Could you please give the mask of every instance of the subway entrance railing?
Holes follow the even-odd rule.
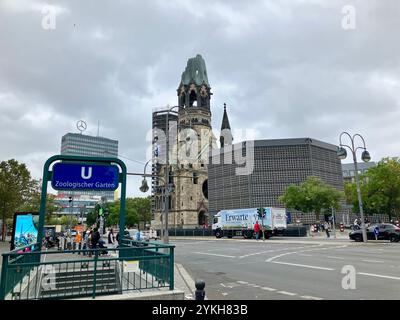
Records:
[[[174,290],[174,246],[153,242],[136,241],[124,239],[121,246],[117,248],[103,248],[84,250],[71,250],[59,251],[55,250],[39,251],[36,245],[30,247],[30,252],[24,252],[25,248],[2,254],[3,259],[2,264],[0,284],[0,300],[66,299],[85,297],[95,297],[101,295],[121,294],[130,291],[140,291],[152,289]]]

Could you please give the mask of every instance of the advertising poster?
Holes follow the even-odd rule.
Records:
[[[13,250],[18,249],[24,247],[28,245],[34,244],[37,242],[38,232],[39,214],[37,213],[18,212],[14,214],[13,229],[11,245],[10,249]]]

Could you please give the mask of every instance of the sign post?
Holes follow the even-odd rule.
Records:
[[[49,158],[44,165],[41,193],[41,197],[39,217],[38,244],[42,242],[46,207],[47,187],[49,180],[52,184],[52,187],[56,190],[67,190],[71,191],[78,190],[116,190],[121,183],[120,213],[119,218],[119,229],[121,233],[120,241],[122,241],[125,224],[125,209],[126,187],[126,174],[127,172],[125,163],[121,160],[117,158],[107,157],[94,157],[76,156],[56,155]],[[54,164],[50,172],[50,166],[57,161],[62,161]]]

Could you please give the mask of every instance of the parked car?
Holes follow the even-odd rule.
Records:
[[[376,240],[374,230],[377,226],[379,232],[377,238],[379,240],[388,240],[392,242],[398,242],[400,239],[400,228],[392,224],[385,223],[381,224],[375,224],[371,225],[366,229],[367,237],[368,240]],[[349,236],[351,240],[360,241],[362,241],[362,230],[360,229],[358,230],[354,230],[350,232]]]

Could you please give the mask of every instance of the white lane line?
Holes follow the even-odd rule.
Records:
[[[384,263],[384,261],[374,260],[360,260],[364,262],[379,263]]]
[[[308,254],[299,254],[299,256],[310,257],[312,257],[312,255]]]
[[[254,288],[260,288],[260,286],[258,285],[253,285]]]
[[[277,293],[278,293],[286,295],[293,296],[297,295],[297,293],[295,293],[284,291],[277,291]]]
[[[237,283],[242,284],[248,284],[248,282],[244,281],[237,281]]]
[[[313,300],[323,300],[323,298],[311,296],[300,296],[301,298]]]
[[[269,251],[265,251],[254,253],[241,256],[239,256],[239,259],[242,259],[246,257],[257,255],[265,253],[275,252],[277,250],[267,250]]]
[[[306,252],[321,250],[329,250],[333,248],[325,247],[322,245],[318,245],[316,246],[310,247],[313,249],[310,249],[298,251],[289,252],[278,255],[270,258],[265,261],[267,262],[271,262],[276,259],[281,257],[284,256],[292,254],[298,254]],[[345,246],[335,247],[337,248],[346,247],[346,244]]]
[[[268,291],[276,291],[277,289],[272,288],[268,287],[262,287],[261,289]]]
[[[316,266],[306,265],[293,263],[281,262],[275,261],[271,261],[270,263],[286,265],[293,266],[308,268],[322,270],[330,271],[334,271],[336,269],[322,267]]]
[[[396,280],[400,280],[400,277],[396,277],[383,275],[374,274],[366,273],[359,272],[356,274],[362,275],[374,277],[383,278],[391,279]]]
[[[342,257],[332,256],[326,256],[326,258],[333,259],[345,260],[346,259]]]
[[[223,283],[220,283],[221,286],[226,287]]]
[[[216,256],[223,257],[232,258],[236,258],[236,256],[225,255],[217,254],[210,253],[198,252],[194,252],[192,253],[206,255]]]
[[[227,293],[222,293],[223,296],[227,296],[229,294]]]

